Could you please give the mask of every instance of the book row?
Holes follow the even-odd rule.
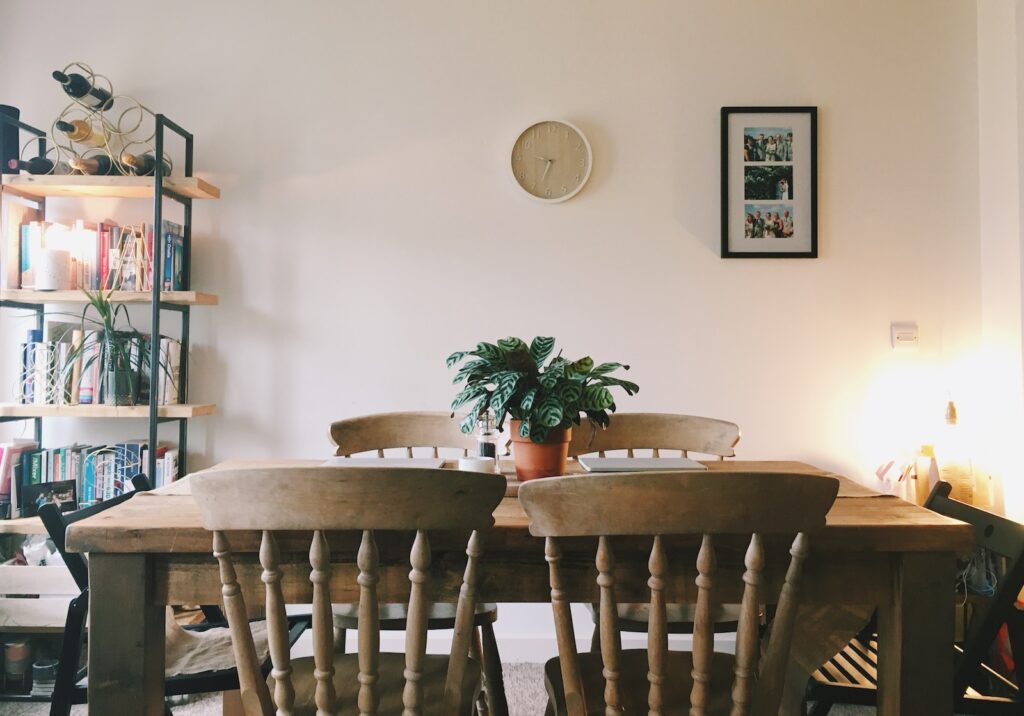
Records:
[[[82,330],[80,325],[50,321],[43,330],[32,329],[27,332],[26,341],[20,344],[20,368],[18,399],[20,403],[39,405],[140,404],[150,400],[150,365],[151,341],[149,336],[141,333],[120,333],[112,337],[99,330]],[[178,404],[181,360],[181,343],[173,338],[161,337],[158,371],[157,402],[162,405]]]
[[[97,224],[79,221],[70,226],[44,221],[29,221],[19,225],[19,241],[10,243],[4,275],[6,287],[41,290],[65,290],[69,289],[147,291],[153,288],[154,244],[161,255],[160,290],[186,290],[183,226],[164,219],[159,234],[159,241],[155,241],[153,225],[145,223],[125,226],[105,222]]]
[[[49,502],[59,505],[65,510],[88,506],[117,496],[134,489],[131,481],[134,476],[144,471],[149,459],[149,446],[145,439],[136,439],[110,445],[89,446],[77,444],[59,448],[40,449],[33,440],[18,439],[0,445],[0,512],[6,517],[35,516],[39,507]],[[151,481],[156,488],[165,485],[177,479],[178,450],[161,444],[157,449],[156,472]]]

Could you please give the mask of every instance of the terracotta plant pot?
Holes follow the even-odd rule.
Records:
[[[539,478],[565,475],[569,444],[572,432],[572,428],[555,428],[550,430],[545,440],[541,443],[535,443],[528,437],[524,438],[519,435],[520,420],[512,420],[510,429],[514,462],[518,479],[522,481]]]

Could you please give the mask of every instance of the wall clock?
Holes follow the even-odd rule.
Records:
[[[590,144],[581,130],[569,122],[549,120],[539,122],[529,127],[519,135],[512,149],[510,165],[514,179],[531,197],[546,203],[558,203],[573,197],[583,188],[589,177],[592,165],[592,153]]]

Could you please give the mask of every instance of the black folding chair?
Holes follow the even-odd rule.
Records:
[[[65,534],[68,526],[109,509],[130,499],[138,492],[151,490],[151,486],[147,477],[141,473],[133,478],[134,491],[70,513],[62,513],[56,504],[47,504],[40,508],[39,515],[50,537],[63,559],[81,593],[70,602],[68,610],[49,716],[69,716],[72,704],[87,704],[87,668],[81,667],[89,600],[89,580],[88,563],[85,555],[66,551]],[[236,668],[168,676],[165,681],[165,696],[172,696],[237,690],[239,686]],[[202,606],[205,623],[183,626],[186,631],[200,632],[217,627],[228,627],[221,611],[216,605]],[[290,619],[289,641],[293,645],[308,626],[310,617],[306,615]],[[268,675],[271,667],[269,659],[263,665],[264,674]],[[170,716],[171,710],[165,706],[165,714]]]
[[[950,498],[951,484],[940,481],[928,497],[925,507],[946,516],[971,524],[978,547],[1005,560],[1005,568],[990,601],[978,601],[963,644],[954,646],[956,659],[953,684],[956,714],[1024,714],[1024,704],[1020,692],[1021,679],[1024,674],[1024,617],[1014,604],[1024,584],[1024,525]],[[808,682],[807,700],[814,703],[808,711],[810,716],[825,716],[834,704],[874,705],[877,701],[877,636],[872,623],[814,674]],[[1007,627],[1014,659],[1014,680],[1008,679],[984,662],[1004,623]]]

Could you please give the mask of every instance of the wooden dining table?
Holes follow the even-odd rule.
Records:
[[[823,530],[813,536],[811,555],[806,563],[802,604],[787,695],[790,710],[800,703],[807,674],[828,658],[860,627],[873,609],[878,608],[879,715],[926,714],[933,716],[952,714],[953,645],[956,559],[974,550],[971,527],[897,498],[881,495],[851,480],[797,461],[729,461],[706,462],[710,471],[798,472],[839,477],[841,489]],[[204,529],[186,479],[131,500],[70,526],[66,539],[70,550],[90,553],[89,699],[92,713],[160,716],[163,712],[165,605],[219,603],[221,586],[210,533]],[[527,517],[516,496],[518,483],[509,473],[507,495],[495,512],[495,526],[484,534],[485,553],[479,590],[481,600],[493,602],[549,602],[550,592],[543,540],[529,535]],[[617,559],[617,595],[619,602],[647,602],[645,569],[651,540],[623,536],[614,542]],[[380,600],[399,603],[408,599],[409,535],[378,535],[381,565]],[[597,601],[593,539],[565,541],[562,562],[569,599],[581,603]],[[465,536],[431,537],[433,553],[428,594],[434,597],[456,594],[464,562]],[[330,588],[332,602],[358,602],[355,559],[359,535],[332,535]],[[679,536],[665,542],[674,567],[664,591],[668,602],[693,600],[697,539]],[[308,535],[279,538],[282,553],[291,557],[282,582],[288,601],[309,603]],[[259,534],[254,532],[230,535],[247,604],[262,604],[263,586],[258,556]],[[745,543],[738,535],[735,545],[725,542],[718,546],[719,599],[738,603]],[[788,560],[787,543],[767,542],[766,594],[777,594]],[[318,465],[319,460],[229,460],[210,469]],[[568,473],[581,471],[571,462]]]

